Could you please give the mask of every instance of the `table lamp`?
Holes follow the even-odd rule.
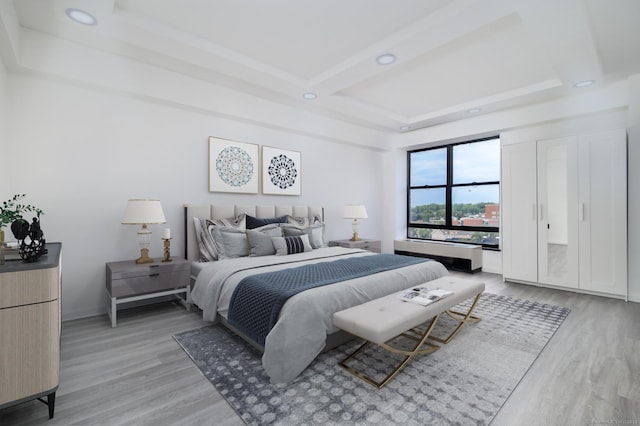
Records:
[[[353,219],[352,225],[353,235],[350,241],[357,241],[361,239],[358,236],[359,223],[357,219],[364,219],[368,218],[365,206],[363,205],[352,205],[354,204],[345,206],[344,214],[344,218]]]
[[[142,224],[142,229],[137,232],[141,255],[135,262],[138,264],[153,263],[153,259],[149,257],[148,252],[152,234],[147,227],[148,224],[156,224],[167,223],[159,200],[141,199],[129,199],[121,224]]]

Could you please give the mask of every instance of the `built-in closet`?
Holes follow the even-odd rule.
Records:
[[[505,280],[538,284],[618,297],[627,297],[627,155],[625,130],[615,130],[594,134],[569,136],[502,145],[501,197],[503,274]]]

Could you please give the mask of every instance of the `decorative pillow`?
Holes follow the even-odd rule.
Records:
[[[253,229],[247,229],[246,234],[250,247],[248,256],[253,257],[269,255],[273,255],[276,251],[271,240],[272,237],[282,237],[282,229],[276,224],[270,224],[259,228]]]
[[[307,227],[313,224],[317,224],[322,223],[322,218],[318,215],[314,215],[310,217],[298,217],[287,215],[287,223],[291,224],[296,225],[302,228]]]
[[[287,216],[285,215],[280,217],[266,218],[257,218],[246,214],[246,229],[254,229],[266,225],[276,223],[287,223]]]
[[[235,258],[241,257],[245,257],[249,255],[249,243],[245,231],[241,229],[229,227],[215,226],[214,229],[214,240],[215,240],[219,250],[218,255],[219,260]]]
[[[319,223],[311,225],[304,227],[300,227],[296,225],[290,224],[285,224],[281,225],[285,236],[294,236],[306,234],[309,238],[310,243],[313,249],[317,249],[319,248],[326,247],[325,238],[325,227],[324,223]]]
[[[218,219],[211,220],[209,219],[194,218],[194,222],[198,244],[200,249],[200,261],[203,262],[218,260],[219,247],[214,235],[214,229],[219,226],[237,228],[243,230],[246,228],[246,214],[242,214],[234,218]]]
[[[272,237],[271,240],[278,256],[305,252],[312,251],[312,248],[309,242],[308,237],[306,234],[298,236],[278,237]]]

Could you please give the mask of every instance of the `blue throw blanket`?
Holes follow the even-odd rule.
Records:
[[[266,337],[277,321],[282,307],[289,297],[305,290],[346,280],[353,279],[385,271],[428,261],[428,259],[392,254],[378,254],[368,256],[356,257],[306,265],[289,269],[253,275],[242,279],[234,291],[229,305],[228,320],[230,324],[264,347]]]

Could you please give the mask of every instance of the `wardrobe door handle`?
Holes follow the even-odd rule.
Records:
[[[584,221],[585,219],[585,203],[580,203],[579,215],[579,219],[580,221]]]

